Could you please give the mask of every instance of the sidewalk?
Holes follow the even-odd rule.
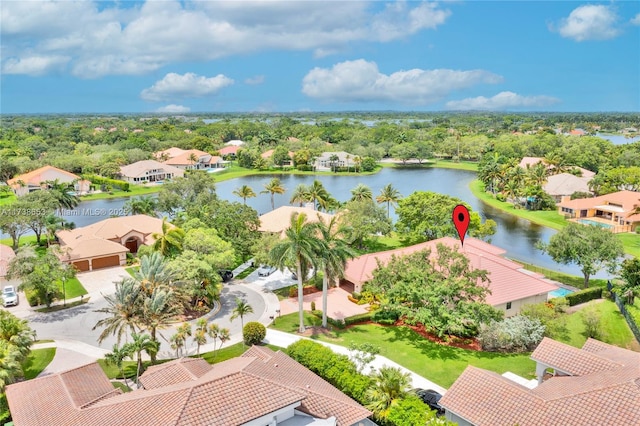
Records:
[[[267,335],[263,342],[285,348],[291,344],[301,339],[313,340],[313,341],[328,347],[337,353],[349,356],[349,350],[345,347],[303,337],[271,329],[267,329]],[[446,393],[446,389],[411,371],[405,368],[383,356],[376,355],[375,359],[368,366],[378,371],[384,365],[398,368],[404,372],[410,374],[412,381],[412,388],[418,388],[431,389],[435,390],[443,395]]]

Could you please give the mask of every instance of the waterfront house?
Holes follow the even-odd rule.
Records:
[[[610,230],[615,233],[624,232],[635,232],[640,224],[640,193],[626,190],[591,198],[570,200],[568,196],[564,198],[557,205],[559,213],[564,215],[568,219],[582,224],[599,226]]]
[[[222,158],[197,149],[184,150],[173,147],[166,150],[155,153],[155,157],[164,159],[163,164],[179,168],[185,170],[189,170],[212,169],[223,168],[225,163]]]
[[[68,184],[78,195],[82,195],[88,193],[90,189],[90,181],[84,180],[79,176],[64,170],[48,165],[15,177],[6,182],[13,190],[17,196],[22,196],[34,191],[43,189],[47,189],[47,182],[51,182],[56,181]]]
[[[278,234],[284,237],[284,232],[290,227],[292,215],[301,213],[305,213],[307,217],[307,221],[311,223],[316,223],[322,220],[325,224],[329,222],[334,215],[317,211],[310,207],[282,206],[260,216],[260,224],[258,231],[265,233],[269,233]]]
[[[182,169],[161,163],[155,160],[143,160],[124,166],[120,166],[120,175],[122,179],[130,183],[139,184],[169,180],[176,177],[184,177],[184,171]]]
[[[333,170],[335,168],[342,168],[352,166],[354,165],[354,161],[355,155],[342,151],[337,152],[323,152],[320,156],[316,158],[314,165],[315,165],[316,170],[323,171]],[[337,155],[337,159],[332,161],[331,158]]]
[[[570,196],[575,193],[578,192],[590,194],[592,193],[589,187],[589,181],[593,178],[589,177],[582,177],[576,176],[570,173],[560,173],[548,177],[546,182],[542,187],[545,192],[554,199],[556,203],[561,201],[563,197]]]

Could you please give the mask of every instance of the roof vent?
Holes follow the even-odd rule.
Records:
[[[277,369],[278,365],[277,363],[273,365],[275,366],[273,367],[276,367]]]

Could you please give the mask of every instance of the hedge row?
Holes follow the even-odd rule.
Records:
[[[90,181],[94,184],[103,185],[108,185],[119,189],[126,192],[130,191],[130,183],[125,181],[107,178],[99,175],[88,174],[83,176],[86,179]]]
[[[569,294],[565,296],[569,304],[569,306],[573,306],[593,300],[602,298],[603,287],[592,287],[580,291]]]

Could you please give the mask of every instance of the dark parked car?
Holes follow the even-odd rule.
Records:
[[[443,407],[438,403],[443,396],[438,392],[431,389],[414,389],[415,394],[422,399],[424,403],[428,405],[431,409],[437,411],[438,414],[442,415],[445,411]]]
[[[231,280],[234,276],[233,272],[229,270],[220,270],[218,271],[223,281],[223,282],[227,282]]]

